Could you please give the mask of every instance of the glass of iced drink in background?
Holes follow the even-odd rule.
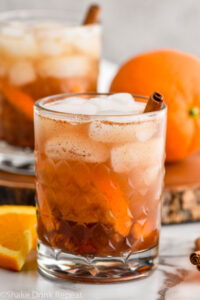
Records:
[[[160,223],[160,214],[164,172],[164,153],[166,122],[166,109],[165,105],[157,112],[143,113],[146,99],[140,96],[133,96],[129,94],[67,94],[44,99],[35,103],[35,143],[38,231],[39,236],[38,247],[38,263],[40,271],[50,277],[82,281],[107,282],[125,280],[148,275],[158,263],[158,247]]]
[[[101,38],[101,28],[99,24],[87,25],[81,25],[83,16],[80,12],[54,11],[25,11],[5,12],[0,14],[0,141],[0,164],[2,168],[7,168],[12,171],[25,169],[25,173],[32,170],[28,163],[33,161],[33,157],[32,150],[34,146],[33,127],[33,108],[34,102],[40,98],[60,93],[73,92],[85,92],[96,91],[99,65]]]

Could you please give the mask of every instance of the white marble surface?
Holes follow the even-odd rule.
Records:
[[[200,300],[200,274],[193,265],[190,264],[189,255],[193,247],[195,238],[200,236],[200,223],[194,223],[192,224],[169,225],[162,227],[160,246],[160,263],[157,269],[152,275],[147,278],[124,283],[106,284],[79,284],[68,282],[59,281],[59,282],[46,279],[37,273],[36,264],[30,261],[25,267],[23,271],[19,273],[4,270],[0,270],[0,300],[19,299],[27,300],[30,299],[47,299],[62,300],[70,299],[93,300],[146,300]]]

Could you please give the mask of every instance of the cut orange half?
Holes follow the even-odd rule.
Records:
[[[0,207],[0,267],[11,269],[16,271],[20,271],[31,249],[35,248],[36,244],[37,237],[36,230],[36,211],[35,207],[27,206],[4,205]]]

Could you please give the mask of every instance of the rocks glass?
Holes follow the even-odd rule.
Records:
[[[101,28],[99,24],[91,25],[81,25],[81,19],[78,13],[62,11],[47,11],[34,10],[32,11],[16,11],[4,12],[0,14],[0,141],[0,168],[8,171],[20,173],[34,173],[33,166],[34,161],[32,151],[34,147],[33,126],[33,106],[35,101],[41,98],[55,94],[70,92],[85,92],[96,91],[98,74],[101,43]]]
[[[128,280],[148,275],[158,265],[158,248],[160,224],[161,200],[163,185],[164,172],[166,117],[166,106],[155,112],[121,115],[94,115],[66,113],[52,110],[49,105],[57,101],[62,102],[73,95],[64,94],[42,99],[35,104],[35,153],[36,157],[38,232],[39,236],[38,247],[38,262],[39,270],[48,277],[91,282],[108,282]],[[75,97],[81,97],[87,101],[95,94],[74,94]],[[134,96],[136,101],[147,101],[143,96]]]

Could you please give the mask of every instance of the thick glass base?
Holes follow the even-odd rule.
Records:
[[[58,249],[49,247],[45,245],[39,240],[38,249],[38,264],[40,273],[50,278],[74,281],[82,282],[99,283],[119,282],[138,278],[148,276],[158,264],[158,245],[148,249],[133,254],[129,253],[125,253],[122,257],[94,257],[90,256],[84,257],[62,252]]]
[[[20,174],[29,175],[33,175],[35,171],[34,170],[34,166],[35,162],[34,158],[33,151],[27,148],[21,148],[12,146],[6,143],[1,141],[0,144],[0,170],[2,170],[13,173]]]

